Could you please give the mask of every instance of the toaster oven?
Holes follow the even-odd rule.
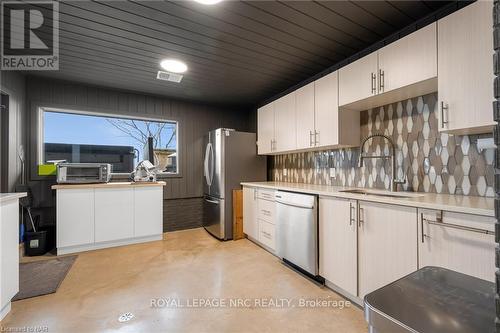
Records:
[[[111,164],[99,163],[61,163],[57,165],[57,183],[75,184],[96,183],[106,183],[110,181],[112,169]]]

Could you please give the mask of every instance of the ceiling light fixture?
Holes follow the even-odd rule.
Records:
[[[163,69],[170,72],[177,73],[182,73],[186,72],[188,68],[186,64],[184,62],[174,59],[164,59],[160,64]]]
[[[201,4],[208,5],[213,5],[218,3],[222,1],[223,0],[195,0],[193,1],[197,2]]]

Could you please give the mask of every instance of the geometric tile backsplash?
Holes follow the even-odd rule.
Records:
[[[361,112],[361,138],[376,133],[382,133],[392,138],[396,146],[396,180],[407,180],[400,190],[425,192],[483,196],[494,197],[494,149],[486,149],[479,152],[475,141],[479,136],[458,136],[438,132],[437,104],[437,92],[423,96],[414,98]],[[390,180],[391,164],[390,159],[364,159],[364,167],[358,168],[359,148],[342,149],[285,154],[271,157],[270,173],[271,179],[277,181],[386,189],[390,189]],[[389,146],[383,139],[376,137],[366,143],[364,154],[386,155],[390,153]],[[330,177],[330,168],[335,168],[335,177]]]

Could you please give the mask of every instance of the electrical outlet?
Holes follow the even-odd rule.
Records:
[[[335,180],[336,176],[336,168],[329,168],[329,174],[330,178],[334,178]]]

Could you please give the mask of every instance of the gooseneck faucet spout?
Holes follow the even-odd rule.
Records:
[[[397,184],[404,184],[406,180],[396,180],[395,174],[396,170],[396,152],[395,145],[392,139],[388,136],[381,133],[375,133],[368,136],[362,141],[360,148],[359,162],[358,165],[360,168],[363,167],[363,161],[368,158],[373,159],[379,158],[382,159],[387,159],[391,158],[391,166],[392,170],[391,175],[391,191],[397,191]],[[380,137],[386,140],[390,145],[390,155],[364,155],[363,153],[366,142],[375,137]]]

